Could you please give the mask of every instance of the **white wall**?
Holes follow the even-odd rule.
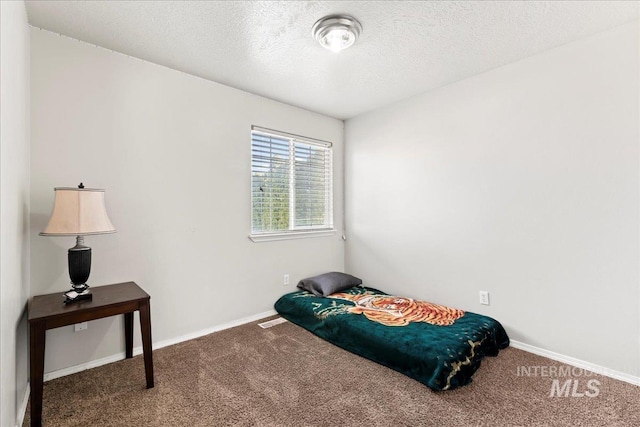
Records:
[[[576,42],[346,121],[345,130],[347,270],[376,287],[493,316],[505,325],[512,339],[636,376],[640,375],[639,274],[639,107],[638,24],[634,23]],[[478,290],[490,291],[491,306],[481,306],[478,302]]]
[[[107,210],[118,232],[112,235],[90,236],[84,240],[94,250],[90,286],[134,280],[151,295],[153,342],[163,341],[270,310],[279,296],[294,289],[298,279],[328,270],[343,270],[344,249],[342,240],[343,122],[34,28],[31,35],[32,51],[32,157],[31,198],[32,294],[66,291],[69,282],[66,256],[75,239],[37,236],[49,219],[56,186],[75,186],[82,180],[86,186],[106,189]],[[250,242],[250,130],[252,124],[334,142],[335,236],[328,237],[257,243]],[[45,368],[48,372],[113,355],[124,350],[121,318],[90,322],[88,331],[73,333],[71,326],[48,332]],[[282,275],[291,274],[291,285],[282,287]],[[135,345],[140,345],[137,319]]]
[[[26,311],[29,292],[29,104],[30,36],[24,2],[0,2],[0,222],[0,415],[0,426],[16,425],[23,414],[23,403],[27,385],[27,331]]]

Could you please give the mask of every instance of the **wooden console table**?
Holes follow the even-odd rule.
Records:
[[[31,426],[41,426],[42,413],[44,362],[46,330],[116,315],[124,314],[125,344],[127,358],[131,358],[133,354],[133,312],[139,309],[147,388],[154,388],[153,364],[151,338],[150,296],[134,282],[128,282],[91,288],[93,299],[89,301],[80,301],[64,305],[62,292],[39,296],[34,296],[29,304],[28,315],[30,334],[30,348]]]

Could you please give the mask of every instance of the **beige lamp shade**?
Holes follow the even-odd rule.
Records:
[[[76,236],[98,234],[115,233],[116,231],[107,214],[104,201],[104,189],[74,188],[55,188],[55,197],[53,211],[45,230],[39,234],[45,236]]]

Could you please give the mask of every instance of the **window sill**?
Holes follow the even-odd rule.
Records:
[[[253,234],[248,237],[254,242],[260,242],[275,241],[296,239],[309,238],[324,237],[336,234],[336,229],[329,229],[327,230],[318,230],[298,231],[277,233],[259,234]]]

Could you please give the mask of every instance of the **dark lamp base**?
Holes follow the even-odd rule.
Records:
[[[76,292],[81,293],[89,287],[86,283],[89,277],[91,268],[91,248],[84,245],[84,241],[83,236],[77,236],[76,245],[68,250],[68,266],[72,287]]]

